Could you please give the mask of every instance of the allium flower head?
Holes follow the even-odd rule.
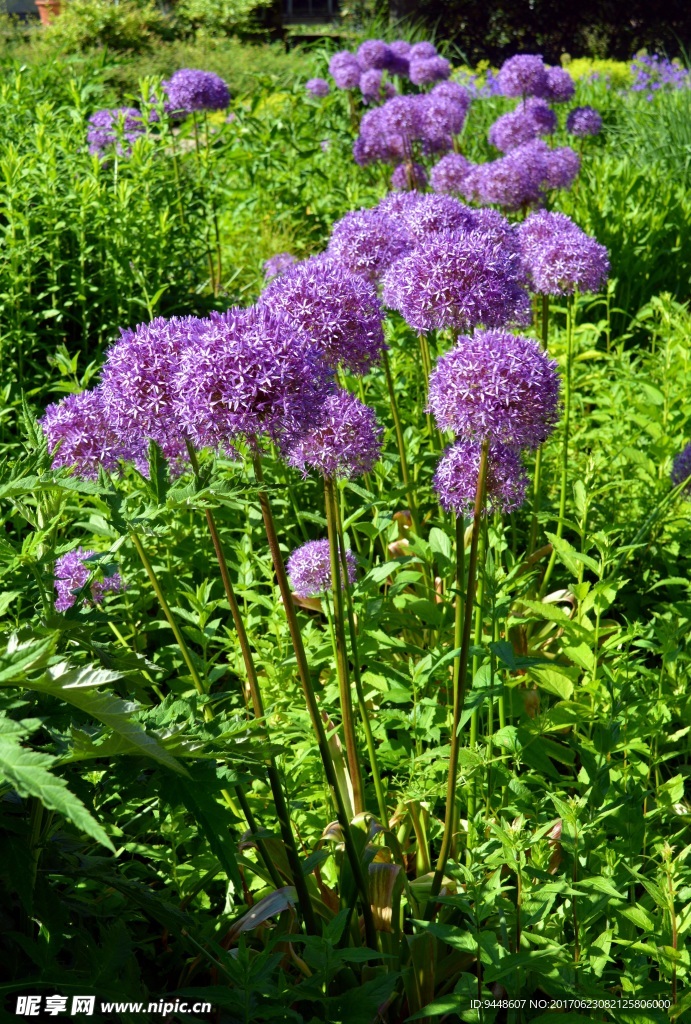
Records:
[[[530,305],[527,293],[519,283],[514,265],[516,257],[501,244],[494,243],[479,231],[457,232],[439,231],[420,241],[416,249],[392,265],[384,277],[383,299],[385,304],[401,313],[410,326],[419,331],[450,327],[460,331],[482,324],[491,328],[513,323],[526,324],[530,322]]]
[[[115,147],[118,155],[129,155],[131,147],[135,140],[145,132],[142,114],[138,109],[130,107],[122,107],[113,109],[104,109],[96,112],[89,118],[87,136],[90,153],[100,156],[104,156],[111,147]]]
[[[575,136],[580,137],[590,136],[599,134],[602,128],[602,118],[599,112],[594,108],[587,106],[582,107],[577,107],[571,110],[567,118],[566,125],[567,132]]]
[[[571,76],[567,70],[559,66],[547,67],[547,81],[544,90],[540,95],[545,99],[553,103],[567,102],[572,99],[575,92],[575,84]]]
[[[283,252],[275,255],[266,260],[263,265],[266,280],[268,281],[280,276],[297,263],[297,258],[289,252]]]
[[[328,82],[322,78],[316,77],[308,80],[305,85],[306,90],[316,97],[319,98],[323,98],[330,93],[330,87]]]
[[[318,422],[312,428],[288,442],[284,447],[286,461],[303,472],[306,477],[308,469],[315,469],[325,477],[356,477],[371,471],[380,456],[382,428],[378,425],[374,411],[349,392],[340,389],[327,398],[320,408]]]
[[[543,99],[531,97],[517,106],[514,110],[499,117],[490,128],[488,137],[491,144],[505,153],[542,135],[551,135],[557,126],[557,116]]]
[[[211,72],[193,69],[182,69],[174,73],[171,79],[163,82],[163,88],[167,94],[167,107],[173,113],[182,113],[186,114],[205,110],[212,111],[226,109],[230,102],[230,93],[227,85],[221,77]]]
[[[382,74],[381,70],[375,69],[371,69],[362,73],[359,84],[364,102],[374,102],[380,99],[382,87]]]
[[[409,60],[421,60],[434,58],[437,54],[436,47],[431,43],[427,41],[422,41],[412,45],[408,52],[408,56]]]
[[[461,132],[472,101],[471,94],[460,83],[449,81],[443,81],[436,85],[427,96],[427,121],[439,120],[451,135],[456,135]]]
[[[96,552],[79,547],[56,559],[54,585],[58,595],[54,605],[57,612],[65,612],[76,603],[77,593],[85,586],[94,568],[87,565],[89,560]],[[123,589],[123,582],[119,572],[115,573],[102,579],[94,579],[90,586],[90,596],[83,597],[83,604],[101,604],[106,592],[117,592]]]
[[[429,408],[435,417],[439,430],[449,430],[481,440],[487,438],[518,448],[536,448],[550,435],[557,421],[559,404],[559,379],[556,362],[549,359],[534,339],[496,331],[477,331],[471,336],[462,337],[454,348],[440,358],[430,377],[429,388]]]
[[[183,352],[190,346],[195,347],[202,323],[197,317],[169,318],[158,317],[148,324],[139,324],[135,330],[122,331],[120,340],[108,350],[102,373],[101,391],[108,419],[127,447],[142,445],[146,448],[150,439],[159,445],[167,459],[173,463],[186,457],[185,441],[175,415],[175,399],[174,378]]]
[[[117,467],[119,460],[129,459],[133,460],[144,459],[146,450],[144,443],[128,443],[121,437],[108,417],[100,387],[92,390],[66,396],[59,402],[48,406],[40,423],[51,451],[60,445],[52,460],[53,468],[73,467],[77,475],[84,479],[97,479],[100,467],[107,471]]]
[[[540,55],[518,54],[505,61],[498,74],[498,85],[503,96],[512,97],[542,96],[547,86],[547,70]]]
[[[393,190],[400,191],[420,190],[424,189],[427,183],[427,173],[423,165],[413,162],[412,163],[402,164],[396,167],[391,177],[391,186]]]
[[[409,56],[411,45],[406,41],[402,40],[398,40],[389,45],[389,53],[386,67],[391,75],[397,75],[401,77],[408,77],[409,71]]]
[[[473,166],[463,182],[463,194],[470,200],[504,206],[510,209],[517,209],[543,201],[545,189],[569,187],[578,171],[580,164],[577,154],[568,147],[550,148],[541,138],[514,148],[503,158],[483,164]]]
[[[433,190],[439,194],[450,194],[459,193],[461,189],[461,184],[471,167],[470,162],[460,154],[454,153],[449,153],[444,156],[430,169],[430,183]]]
[[[474,223],[475,212],[457,199],[449,196],[427,194],[419,197],[418,201],[404,205],[397,211],[397,215],[404,228],[420,242],[439,232],[451,232],[472,230]],[[380,207],[386,209],[390,203],[388,199],[380,203]]]
[[[602,287],[609,273],[609,261],[607,249],[585,233],[569,218],[563,214],[538,211],[527,218],[518,228],[524,262],[530,277],[532,290],[549,295],[573,294],[576,290],[583,292],[596,292]]]
[[[302,262],[268,285],[260,299],[259,305],[284,318],[289,329],[312,342],[319,348],[326,363],[333,369],[340,365],[352,373],[365,373],[379,361],[384,345],[381,308],[374,286],[359,274],[353,274],[338,261],[322,254]]]
[[[390,55],[389,47],[382,40],[370,39],[362,43],[358,49],[357,54],[357,60],[363,70],[375,69],[380,70],[384,69],[388,66]]]
[[[329,72],[333,78],[337,87],[341,89],[350,89],[357,88],[359,84],[361,74],[363,70],[354,54],[348,51],[341,51],[332,56],[329,66]]]
[[[450,63],[443,57],[436,55],[429,58],[411,57],[409,64],[409,76],[414,85],[424,85],[442,81],[449,78],[451,71]]]
[[[546,155],[547,168],[545,177],[546,187],[554,189],[569,189],[578,175],[580,168],[580,157],[574,150],[567,146],[550,149]]]
[[[332,580],[329,542],[326,540],[310,541],[295,549],[289,557],[286,566],[293,592],[300,598],[316,597],[332,590]],[[348,579],[351,586],[355,583],[357,566],[354,554],[349,549],[346,553],[346,562],[348,570]],[[342,570],[339,562],[339,571],[341,575],[341,583],[343,583]]]
[[[446,449],[437,467],[433,482],[443,509],[454,511],[458,515],[468,515],[473,513],[481,458],[482,442],[463,437]],[[528,480],[517,449],[497,442],[491,442],[489,446],[486,485],[486,496],[483,512],[484,516],[496,511],[506,513],[515,510],[523,504]]]
[[[691,476],[691,444],[687,444],[681,452],[675,457],[671,473],[671,483],[676,486],[680,484]],[[691,483],[684,489],[684,493],[688,493],[691,488]]]
[[[349,212],[334,225],[327,250],[328,255],[342,264],[352,273],[361,274],[373,282],[377,282],[390,264],[411,248],[412,241],[403,227],[393,218],[375,208]]]
[[[269,308],[256,306],[242,309],[232,308],[222,314],[215,313],[205,322],[196,344],[183,351],[173,383],[176,395],[175,416],[196,447],[212,447],[228,451],[234,438],[241,434],[251,440],[257,435],[265,434],[275,439],[305,430],[315,422],[321,404],[332,387],[332,373],[316,344]]]

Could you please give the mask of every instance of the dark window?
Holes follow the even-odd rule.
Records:
[[[324,21],[332,18],[338,13],[338,0],[283,0],[283,10],[285,20],[298,22],[310,20]]]

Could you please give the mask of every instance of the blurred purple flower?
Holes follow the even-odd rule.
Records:
[[[408,60],[424,60],[434,58],[437,54],[436,47],[431,43],[427,41],[422,41],[411,45],[408,54]]]
[[[691,444],[687,444],[681,452],[675,457],[672,468],[671,475],[671,481],[674,486],[681,484],[691,476]],[[684,493],[688,493],[691,489],[691,481],[688,486],[684,489]]]
[[[181,69],[173,74],[170,80],[162,82],[163,88],[167,95],[167,109],[174,114],[187,114],[202,110],[212,111],[226,109],[230,102],[230,93],[227,85],[221,77],[213,73],[194,69]]]
[[[429,58],[411,57],[409,64],[409,76],[414,85],[425,85],[444,80],[449,78],[451,71],[450,63],[443,57],[436,55]]]
[[[359,83],[364,103],[380,101],[382,88],[382,70],[372,69],[362,73]]]
[[[491,144],[504,153],[544,135],[552,135],[557,125],[557,116],[543,99],[531,97],[517,106],[514,110],[499,117],[490,128],[488,137]]]
[[[309,469],[315,469],[325,477],[346,477],[350,479],[371,471],[380,456],[382,428],[378,424],[374,411],[349,392],[339,389],[325,400],[320,408],[318,422],[308,430],[290,439],[282,447],[287,463],[301,470],[306,477]]]
[[[332,56],[329,66],[329,72],[333,78],[337,87],[341,89],[353,89],[358,87],[362,69],[356,57],[348,51],[341,51]]]
[[[266,260],[263,265],[264,272],[267,282],[275,278],[280,276],[297,263],[297,258],[289,252],[284,252],[275,255]]]
[[[308,80],[305,85],[306,90],[314,96],[318,98],[323,98],[330,93],[330,87],[328,82],[322,78],[316,77]]]
[[[326,254],[338,261],[353,273],[360,274],[376,283],[391,263],[405,253],[411,247],[412,241],[404,227],[393,218],[376,208],[351,211],[334,224]]]
[[[454,511],[458,515],[467,515],[473,512],[480,466],[482,443],[475,439],[462,438],[446,449],[437,467],[433,482],[443,508]],[[520,507],[524,502],[528,479],[517,449],[497,442],[493,442],[489,445],[486,484],[486,495],[483,515],[496,512],[508,513]]]
[[[387,68],[390,57],[390,50],[386,43],[380,40],[370,39],[362,43],[358,49],[356,56],[359,64],[363,70],[370,70],[374,69],[381,70]]]
[[[548,188],[555,189],[569,189],[578,175],[581,163],[580,156],[571,148],[566,146],[549,149],[546,155],[546,165],[545,183]]]
[[[423,165],[413,162],[412,163],[400,164],[394,171],[391,177],[391,188],[397,191],[405,191],[420,190],[424,189],[427,183],[427,173]]]
[[[144,460],[147,447],[141,442],[127,446],[107,416],[101,389],[97,389],[68,395],[59,402],[48,405],[43,416],[39,421],[51,452],[60,445],[52,460],[53,468],[73,467],[77,475],[84,479],[98,479],[99,466],[108,471],[116,468],[120,460]]]
[[[498,84],[502,94],[508,97],[514,97],[541,96],[547,87],[547,70],[540,55],[519,54],[507,59],[502,66],[498,74]]]
[[[599,134],[602,128],[603,121],[599,112],[594,108],[587,106],[574,108],[570,111],[566,123],[566,130],[571,134],[578,137],[590,136]]]
[[[432,188],[436,193],[445,194],[461,193],[461,184],[471,167],[470,163],[462,154],[450,153],[441,158],[430,170],[430,183]]]
[[[93,551],[79,547],[57,559],[55,564],[54,585],[58,595],[54,605],[57,612],[65,612],[76,603],[77,593],[84,588],[95,566],[89,566],[87,561],[97,554]],[[116,572],[101,579],[93,579],[89,589],[90,595],[83,596],[83,605],[102,603],[105,592],[118,592],[124,589],[120,573]]]
[[[455,347],[440,358],[430,377],[429,388],[429,407],[440,430],[449,430],[481,440],[486,438],[519,448],[536,448],[550,435],[557,421],[559,406],[559,379],[556,362],[548,358],[534,339],[497,330],[484,331],[478,330],[471,336],[461,337]]]
[[[319,596],[332,590],[332,580],[329,541],[325,540],[310,541],[295,549],[288,558],[286,566],[292,588],[296,596],[302,599]],[[351,586],[355,583],[357,564],[354,555],[349,549],[346,553],[346,562],[348,570],[348,579]],[[339,563],[340,578],[343,583],[342,569]]]
[[[573,98],[575,91],[575,84],[571,76],[567,70],[559,66],[547,67],[547,79],[545,88],[539,95],[544,99],[554,103],[558,103],[567,102]]]
[[[103,109],[92,114],[88,122],[87,139],[90,153],[102,157],[114,146],[120,156],[130,155],[133,142],[146,132],[142,114],[138,109],[130,107],[121,107],[113,109]]]

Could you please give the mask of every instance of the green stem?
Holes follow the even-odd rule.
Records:
[[[216,278],[214,290],[214,295],[217,295],[221,285],[222,277],[222,255],[218,214],[214,190],[212,187],[209,191],[215,240],[217,264],[216,271]],[[205,109],[204,114],[205,146],[206,150],[207,173],[210,165],[210,152],[208,122],[208,117]]]
[[[358,705],[367,747],[372,775],[381,823],[384,827],[388,827],[388,814],[377,760],[375,744],[365,700],[361,675],[351,586],[348,576],[344,537],[341,516],[336,502],[336,525],[338,536],[343,585],[351,646],[351,655]]]
[[[342,721],[347,760],[353,789],[354,812],[358,814],[364,812],[363,784],[357,747],[346,646],[340,561],[338,550],[338,534],[336,522],[337,512],[333,478],[327,476],[324,481],[326,518],[329,545],[334,615],[334,629],[336,644],[336,656]]]
[[[405,450],[405,446],[402,426],[398,410],[392,376],[387,351],[383,352],[383,363],[390,402],[400,460],[401,475],[408,499],[412,519],[416,535],[420,536],[420,527],[414,491],[410,479]]]
[[[316,738],[325,774],[343,834],[345,849],[360,897],[367,945],[375,951],[378,947],[366,877],[354,841],[350,824],[331,757],[321,715],[312,683],[299,625],[281,552],[270,503],[264,487],[264,478],[259,454],[255,453],[253,461],[258,487],[258,495],[268,543],[296,657],[298,671],[306,703]]]
[[[566,364],[564,384],[564,426],[560,490],[559,515],[556,533],[557,538],[561,539],[564,529],[569,461],[570,419],[571,411],[573,344],[573,296],[569,296],[566,310],[567,342]],[[540,597],[544,597],[556,561],[557,553],[555,548],[552,552],[540,589]]]
[[[463,516],[455,516],[456,575],[456,585],[454,635],[454,649],[459,651],[462,646],[463,624],[465,572],[465,520]],[[456,859],[458,854],[457,846],[458,826],[458,804],[454,800],[452,834],[450,852]],[[455,659],[453,665],[453,674],[452,685],[454,705],[453,714],[453,721],[456,721],[456,701],[459,693],[458,676],[460,664],[459,660]]]
[[[484,440],[482,446],[475,500],[468,570],[468,579],[463,620],[463,629],[460,654],[454,663],[454,711],[447,785],[445,824],[441,847],[431,889],[428,913],[432,912],[432,901],[440,891],[451,846],[453,824],[455,819],[454,809],[455,801],[460,738],[460,721],[464,701],[469,655],[471,629],[475,597],[477,559],[481,520],[484,506],[487,471],[489,440]],[[460,576],[461,564],[457,549],[457,580]]]
[[[487,522],[485,518],[483,527],[478,543],[478,562],[480,566],[477,584],[477,598],[475,604],[474,647],[479,647],[482,641],[483,625],[483,610],[485,583],[485,565],[487,549]],[[477,773],[474,773],[468,790],[468,833],[466,853],[469,859],[471,849],[474,842],[474,828],[472,824],[477,808]],[[470,724],[469,747],[476,748],[478,739],[479,711],[476,707],[471,714]],[[478,654],[474,654],[472,664],[471,685],[480,668],[481,659]]]
[[[537,449],[534,473],[533,486],[532,515],[528,551],[529,557],[537,547],[538,518],[541,502],[542,445]],[[549,296],[542,295],[541,311],[541,344],[544,351],[548,350],[549,326]]]

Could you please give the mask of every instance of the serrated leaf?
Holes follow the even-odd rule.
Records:
[[[102,845],[115,852],[112,842],[102,827],[93,817],[79,798],[69,790],[64,779],[51,773],[48,769],[56,760],[50,755],[22,747],[17,740],[4,732],[0,737],[0,778],[7,782],[23,797],[36,797],[46,808],[59,812],[80,830],[89,835]]]

